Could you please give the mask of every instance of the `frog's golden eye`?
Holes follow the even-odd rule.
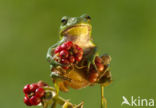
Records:
[[[62,24],[66,24],[67,23],[67,19],[63,18],[62,17],[61,22]]]
[[[91,17],[89,16],[84,17],[88,20],[91,20]]]

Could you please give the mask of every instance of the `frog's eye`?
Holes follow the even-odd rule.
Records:
[[[88,20],[91,20],[91,17],[87,15],[85,18]]]
[[[62,24],[66,24],[67,23],[67,19],[66,18],[62,18],[61,21]]]

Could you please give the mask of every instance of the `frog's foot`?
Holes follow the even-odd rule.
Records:
[[[63,67],[64,66],[68,66],[66,64],[62,64],[54,60],[53,59],[50,63],[50,70],[54,70],[52,69],[59,67],[57,66]]]
[[[95,63],[95,59],[97,55],[97,53],[93,54],[88,60],[88,72],[91,67],[92,64],[94,68],[97,72],[98,71],[97,67]]]
[[[53,59],[56,57],[52,56],[52,53],[54,53],[54,49],[58,46],[62,44],[64,41],[64,39],[62,39],[62,40],[51,46],[48,50],[46,58],[47,60],[50,64],[51,65],[55,66],[53,67],[60,66],[61,66],[61,64]]]
[[[63,65],[52,58],[50,61],[50,65],[54,66],[53,67],[61,66]]]
[[[95,59],[98,54],[97,52],[97,48],[95,48],[97,47],[93,48],[90,56],[88,58],[87,56],[88,62],[88,66],[87,64],[88,68],[88,73],[91,67],[92,64],[93,66],[93,68],[97,71],[98,71],[97,68],[96,64],[95,63]]]

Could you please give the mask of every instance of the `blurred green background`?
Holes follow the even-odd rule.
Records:
[[[86,13],[92,17],[93,33],[93,37],[99,49],[100,54],[107,53],[112,56],[112,62],[111,67],[113,79],[113,83],[105,89],[105,95],[108,101],[108,108],[121,108],[122,96],[126,96],[128,99],[131,96],[145,98],[156,98],[156,51],[156,0],[61,0],[0,0],[0,87],[0,108],[28,108],[23,102],[24,95],[22,91],[24,84],[36,82],[39,80],[43,80],[51,85],[49,66],[45,58],[47,50],[50,46],[58,41],[58,36],[60,21],[61,17],[65,15],[70,16],[79,16],[84,13]],[[68,93],[61,93],[61,96],[68,99],[77,104],[84,100],[85,103],[84,108],[100,108],[100,90],[99,86],[94,86],[79,90],[72,90]],[[122,108],[127,108],[127,106],[123,106]]]

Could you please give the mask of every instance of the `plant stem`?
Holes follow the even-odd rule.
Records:
[[[55,99],[58,104],[62,105],[67,101],[65,99],[59,96],[58,95]]]
[[[107,108],[107,101],[104,96],[104,87],[105,86],[101,85],[101,108]]]
[[[57,94],[57,90],[55,88],[51,87],[47,86],[49,87],[45,87],[43,88],[47,91],[50,91],[54,94],[52,98],[51,96],[51,99],[48,101],[44,101],[42,105],[43,105],[43,108],[47,108],[48,107],[48,103],[51,107],[52,108],[56,108],[57,103],[58,104],[62,106],[66,103],[67,103],[73,107],[76,108],[82,108],[83,106],[83,102],[78,105],[75,105],[69,102],[67,102],[69,101],[61,97]]]

